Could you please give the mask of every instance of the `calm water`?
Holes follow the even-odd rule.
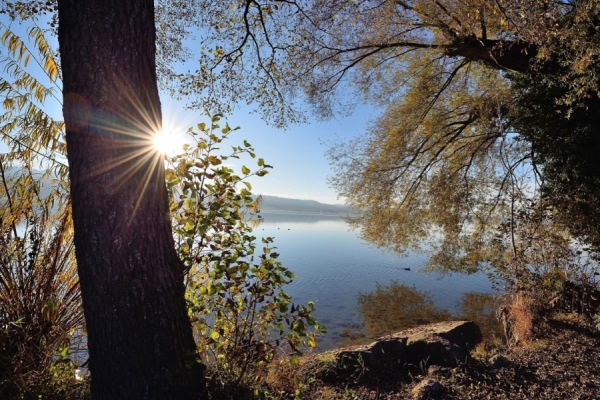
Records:
[[[342,331],[350,325],[361,323],[357,301],[359,293],[367,293],[375,290],[377,283],[387,285],[396,280],[399,284],[414,285],[419,291],[428,291],[439,309],[456,312],[458,303],[465,292],[477,292],[492,293],[491,284],[482,273],[474,276],[425,274],[418,271],[424,264],[425,256],[415,255],[403,257],[375,248],[358,238],[357,232],[351,231],[342,218],[292,214],[262,214],[264,221],[254,232],[257,237],[273,236],[283,265],[295,273],[296,279],[285,289],[292,297],[293,302],[306,304],[310,299],[315,302],[316,311],[314,315],[318,321],[326,325],[328,333],[320,338],[318,348],[324,350],[340,345]],[[409,272],[402,268],[410,268]]]

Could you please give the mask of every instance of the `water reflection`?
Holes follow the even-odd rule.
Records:
[[[460,319],[474,321],[481,329],[484,338],[489,338],[493,336],[498,337],[503,337],[503,329],[501,324],[497,319],[495,315],[496,309],[500,306],[498,296],[486,293],[471,292],[467,292],[462,295],[461,301],[457,304],[459,312],[458,317]]]
[[[318,339],[318,350],[323,351],[339,347],[344,339],[359,332],[364,323],[358,304],[359,294],[377,293],[377,284],[388,285],[394,281],[419,291],[427,291],[426,299],[440,310],[446,310],[454,316],[460,313],[461,296],[466,292],[494,292],[486,274],[477,274],[468,276],[427,274],[418,272],[426,261],[426,254],[409,253],[402,256],[378,249],[362,241],[341,217],[317,215],[285,214],[270,214],[264,213],[264,222],[252,232],[258,237],[274,237],[277,250],[284,265],[296,274],[296,279],[285,288],[295,303],[316,302],[315,319],[327,326],[327,333]],[[400,302],[407,304],[418,303],[417,298],[409,296]],[[428,321],[423,313],[418,319]],[[388,286],[380,286],[381,291]],[[351,325],[356,329],[346,329]]]
[[[457,305],[458,313],[453,314],[446,310],[436,307],[430,292],[418,290],[415,286],[411,286],[394,281],[386,286],[378,284],[374,291],[367,293],[360,293],[358,297],[358,307],[361,323],[348,325],[342,333],[342,346],[369,343],[381,336],[393,333],[420,325],[450,320],[472,320],[481,328],[484,338],[501,333],[501,326],[495,318],[496,296],[491,294],[471,292],[464,293]]]
[[[329,221],[344,222],[344,215],[340,214],[336,215],[328,214],[313,214],[287,213],[277,213],[265,212],[260,214],[264,222],[276,224],[286,223],[301,224],[316,224],[323,221]]]

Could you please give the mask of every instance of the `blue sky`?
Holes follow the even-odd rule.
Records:
[[[252,106],[234,110],[234,113],[226,117],[231,127],[240,126],[240,130],[230,135],[231,141],[228,145],[241,145],[245,139],[254,146],[257,156],[264,158],[266,163],[274,167],[266,177],[251,180],[254,193],[301,199],[311,199],[326,203],[343,203],[343,199],[338,199],[334,190],[328,187],[326,180],[331,173],[330,166],[324,154],[327,149],[326,143],[331,143],[337,139],[347,139],[362,134],[369,121],[374,117],[372,109],[367,106],[357,106],[352,116],[330,120],[325,122],[315,122],[290,126],[286,130],[276,129],[262,121],[259,114],[251,114]],[[198,111],[185,110],[185,103],[173,101],[167,93],[161,93],[164,125],[169,125],[169,121],[175,121],[174,125],[183,131],[199,122],[207,122],[208,118]],[[47,108],[49,113],[57,118],[61,118],[61,104],[49,104]],[[25,27],[13,22],[11,29],[21,35],[25,35]],[[6,147],[0,142],[0,152],[6,152]],[[5,16],[1,16],[0,21],[9,24]],[[242,161],[233,167],[241,168]]]
[[[307,114],[307,120],[315,122],[288,126],[285,130],[275,128],[265,123],[261,118],[260,113],[250,113],[255,107],[243,105],[234,109],[233,115],[226,116],[230,126],[242,128],[229,136],[232,140],[231,145],[241,145],[244,139],[251,143],[255,149],[257,157],[264,158],[266,163],[274,167],[267,176],[251,180],[254,193],[299,199],[311,199],[326,203],[343,203],[345,199],[338,199],[336,192],[327,186],[327,178],[331,173],[329,163],[325,156],[327,145],[339,139],[346,140],[362,134],[369,121],[376,117],[373,108],[365,105],[357,105],[351,116],[319,122],[316,117]],[[178,103],[171,99],[167,93],[163,93],[161,97],[163,108],[163,119],[167,124],[172,115],[180,115],[187,123],[191,122],[190,126],[209,119],[200,112],[184,111],[186,102]],[[198,51],[200,34],[195,30],[184,39],[184,44],[192,55],[186,63],[176,65],[175,69],[179,72],[195,71],[198,67],[195,55]],[[300,104],[300,109],[311,109],[304,104]],[[244,163],[239,163],[238,168]]]
[[[339,139],[348,139],[361,134],[372,116],[370,107],[365,106],[357,107],[352,116],[328,121],[294,125],[284,130],[273,128],[260,119],[260,115],[250,113],[251,108],[239,109],[226,118],[231,127],[239,126],[240,130],[236,131],[230,135],[230,142],[224,145],[241,145],[244,139],[252,144],[258,157],[264,158],[266,163],[273,166],[268,175],[250,180],[254,193],[300,199],[311,199],[326,203],[343,203],[343,199],[338,199],[334,190],[328,187],[326,180],[331,173],[329,163],[325,156],[327,144]],[[164,93],[162,99],[164,125],[171,125],[174,118],[177,125],[188,127],[200,122],[208,122],[208,118],[199,112],[185,111],[185,103],[177,103]],[[249,167],[256,162],[248,160],[232,163],[238,170],[245,162]]]

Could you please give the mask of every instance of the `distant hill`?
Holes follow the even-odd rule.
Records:
[[[263,213],[319,215],[328,216],[345,216],[354,214],[348,206],[339,204],[335,205],[322,203],[312,200],[306,200],[285,198],[276,196],[263,195],[260,207],[260,212]],[[13,168],[5,171],[7,177],[21,172],[18,168]],[[49,191],[49,187],[42,187],[42,192],[43,198]],[[42,176],[42,171],[34,170],[34,177]]]
[[[345,215],[352,214],[350,208],[344,205],[334,205],[321,203],[313,200],[308,200],[292,199],[273,196],[263,195],[260,211],[266,213],[286,213],[309,214],[332,215]]]

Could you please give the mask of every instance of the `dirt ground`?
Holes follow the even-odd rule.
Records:
[[[437,368],[424,365],[408,367],[401,373],[366,374],[327,382],[313,378],[298,397],[309,400],[367,399],[372,400],[431,398],[440,399],[544,399],[600,399],[600,334],[593,324],[574,317],[565,317],[542,322],[538,329],[537,338],[524,345],[501,349],[499,353],[503,358],[494,366],[489,359],[493,354],[480,354],[457,368]],[[414,388],[424,380],[429,380],[435,391],[423,391],[421,395],[415,395]]]

